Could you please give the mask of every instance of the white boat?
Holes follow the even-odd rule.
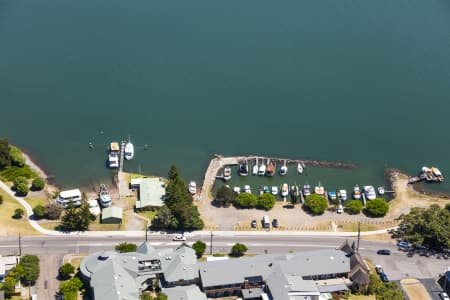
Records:
[[[266,172],[266,166],[263,162],[259,165],[258,174],[260,176],[264,176]]]
[[[223,179],[226,180],[226,181],[231,179],[231,168],[229,167],[225,167],[223,173]]]
[[[288,168],[286,164],[286,160],[285,160],[283,165],[281,167],[279,173],[281,176],[285,176],[287,174]]]
[[[195,181],[190,181],[189,186],[189,193],[193,195],[197,192],[197,188],[196,183]]]
[[[319,181],[319,184],[317,186],[316,185],[314,190],[315,194],[323,196],[325,192],[324,188],[321,184]]]
[[[240,194],[241,188],[237,186],[236,185],[233,189],[233,192],[237,193],[235,194]]]
[[[244,188],[244,192],[247,193],[251,194],[252,193],[250,185],[245,185]]]
[[[118,168],[119,166],[119,150],[120,152],[119,144],[116,142],[112,142],[110,145],[110,151],[108,157],[108,161],[110,169],[111,168]]]
[[[339,193],[339,199],[342,201],[346,201],[347,199],[347,191],[344,189],[340,189],[338,195]]]
[[[103,184],[100,185],[99,197],[99,201],[101,206],[103,207],[107,207],[111,206],[112,202],[111,196],[110,196],[108,191],[105,185]]]
[[[130,160],[133,159],[134,155],[134,146],[131,142],[130,138],[129,137],[129,141],[126,143],[124,151],[124,156],[126,160]]]
[[[355,185],[353,192],[353,197],[355,200],[359,200],[361,197],[361,193],[360,189],[358,185]]]
[[[376,198],[376,195],[375,190],[373,186],[364,186],[364,192],[366,196],[366,197],[368,200],[372,200]]]
[[[291,188],[291,192],[292,196],[297,197],[299,196],[299,189],[297,185],[292,185]]]
[[[303,193],[305,197],[311,195],[311,188],[309,184],[307,184],[303,186]]]
[[[378,189],[378,193],[379,195],[383,195],[385,192],[384,188],[380,186],[381,187],[376,188]]]
[[[281,196],[283,197],[287,197],[289,193],[289,191],[288,184],[284,183],[282,186],[281,191]]]
[[[249,168],[247,160],[245,160],[241,162],[239,166],[239,175],[242,176],[247,176],[249,172]]]
[[[272,186],[271,188],[271,192],[273,195],[277,195],[278,193],[278,187],[276,186]]]
[[[303,172],[303,167],[301,163],[298,163],[297,166],[297,172],[298,174],[302,174]]]
[[[256,160],[255,164],[252,169],[252,175],[258,175],[259,166],[258,163],[258,158],[256,158]]]
[[[88,203],[89,207],[89,211],[96,217],[101,214],[101,210],[98,204],[97,200],[89,200]]]

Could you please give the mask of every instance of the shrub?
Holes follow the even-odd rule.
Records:
[[[19,208],[15,209],[14,213],[13,218],[17,219],[21,219],[22,218],[24,214],[24,210],[22,208]]]
[[[308,196],[307,195],[304,205],[304,207],[314,214],[319,215],[324,213],[328,206],[328,203],[326,199],[319,195],[313,194]]]
[[[274,195],[267,193],[265,193],[259,196],[258,195],[256,207],[260,209],[263,209],[267,211],[273,208],[274,204],[275,204],[276,200]]]
[[[228,207],[234,202],[236,197],[234,192],[228,187],[224,185],[217,191],[215,199],[215,203],[219,206]]]
[[[389,206],[385,199],[379,198],[377,198],[373,200],[369,200],[366,205],[366,211],[370,216],[375,217],[382,217],[386,215],[389,209]]]
[[[120,243],[115,246],[115,250],[122,253],[129,252],[135,252],[137,249],[137,245],[132,243],[122,242],[124,243]]]
[[[45,186],[45,182],[43,178],[39,177],[36,177],[32,182],[32,189],[38,191],[42,190]]]
[[[248,249],[244,244],[237,243],[232,247],[231,251],[229,255],[235,257],[243,256],[244,254]]]
[[[17,195],[22,196],[26,196],[28,194],[29,190],[28,184],[26,183],[19,183],[19,184],[15,186],[15,190],[17,194]]]
[[[24,167],[26,162],[25,158],[21,151],[17,147],[11,146],[9,146],[9,152],[12,166],[13,165],[19,167]]]
[[[27,164],[23,167],[11,166],[1,171],[1,176],[7,181],[14,181],[15,178],[20,177],[24,177],[28,179],[34,178],[38,176],[37,175]]]
[[[202,257],[206,249],[206,244],[204,242],[200,241],[196,241],[192,246],[192,247],[195,251],[198,259],[199,258]]]
[[[60,275],[62,279],[66,279],[70,278],[71,274],[72,274],[75,272],[75,268],[72,264],[68,263],[64,263],[59,269],[59,275]]]
[[[350,214],[359,214],[361,211],[363,207],[361,201],[357,200],[350,200],[346,205],[346,211]]]
[[[47,204],[45,208],[45,217],[50,220],[55,220],[59,219],[62,213],[63,209],[64,208],[56,204]]]
[[[255,195],[249,193],[245,193],[245,192],[238,195],[235,200],[235,204],[237,207],[246,208],[253,208],[255,207],[257,203],[257,199]]]
[[[14,178],[13,182],[14,186],[15,189],[18,185],[23,184],[28,184],[27,178],[26,178],[22,176],[17,176],[19,177]]]
[[[77,293],[83,286],[82,282],[81,281],[78,277],[75,277],[67,281],[65,281],[60,284],[59,291],[58,293],[63,296],[64,300],[76,300],[77,298]]]
[[[33,212],[34,216],[40,219],[44,217],[45,217],[46,213],[46,209],[43,205],[39,204],[33,208]]]

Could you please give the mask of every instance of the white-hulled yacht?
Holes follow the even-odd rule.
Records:
[[[130,138],[129,137],[129,141],[126,143],[124,151],[124,156],[126,160],[130,160],[133,159],[134,155],[134,146],[131,142]]]
[[[188,191],[189,189],[189,193],[193,195],[197,192],[197,188],[196,183],[195,181],[190,181]]]

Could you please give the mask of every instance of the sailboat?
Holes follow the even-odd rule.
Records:
[[[129,140],[126,144],[125,147],[124,156],[126,160],[130,160],[133,159],[134,155],[134,146],[131,142],[130,138],[129,136]]]
[[[258,173],[259,176],[264,176],[266,172],[266,166],[263,161],[259,166]]]
[[[256,162],[254,166],[253,167],[252,171],[252,175],[258,175],[259,166],[258,165],[258,158],[256,158]]]
[[[301,163],[299,162],[297,165],[297,172],[298,174],[302,174],[303,172],[303,167]]]

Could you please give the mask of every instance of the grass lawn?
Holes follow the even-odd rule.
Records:
[[[145,218],[150,221],[155,217],[156,213],[156,211],[141,211],[137,213],[139,214],[137,215],[139,215]]]
[[[40,195],[40,194],[37,195],[29,196],[24,199],[30,204],[30,206],[33,208],[39,204],[45,206],[50,203],[49,202],[47,198],[46,199],[45,194]]]
[[[0,236],[16,236],[20,233],[22,235],[39,235],[40,233],[34,230],[28,222],[28,221],[25,215],[22,219],[13,219],[12,216],[14,213],[15,209],[20,208],[24,209],[17,201],[4,191],[0,189],[0,194],[3,198],[3,204],[0,205]]]

